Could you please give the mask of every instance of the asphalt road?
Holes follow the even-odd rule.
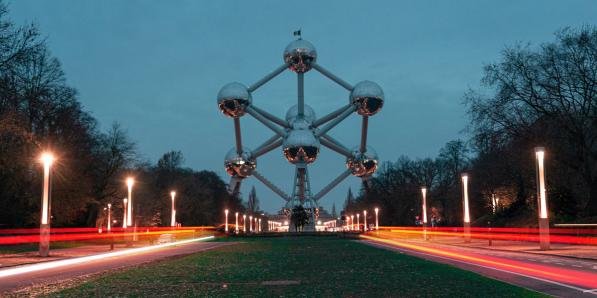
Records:
[[[491,250],[478,248],[463,247],[430,243],[425,241],[409,240],[384,235],[385,241],[381,242],[377,240],[369,239],[364,242],[372,245],[397,251],[441,263],[449,264],[459,268],[475,272],[488,277],[548,294],[560,297],[597,297],[597,261],[586,260],[529,253]]]
[[[17,291],[23,294],[27,294],[27,289],[33,287],[38,288],[47,285],[58,285],[62,283],[66,283],[75,284],[85,279],[84,277],[112,270],[120,269],[162,259],[187,255],[232,244],[224,242],[194,242],[127,255],[110,257],[103,259],[90,261],[82,263],[63,266],[9,276],[0,277],[0,297],[5,293]],[[29,265],[8,268],[11,269],[29,266]]]

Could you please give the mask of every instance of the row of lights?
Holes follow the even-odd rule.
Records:
[[[51,165],[55,162],[55,158],[53,154],[49,152],[45,152],[41,154],[40,160],[43,165],[44,178],[43,182],[40,230],[39,255],[46,258],[49,254],[50,224],[50,216],[49,212],[50,208],[50,203],[51,191],[50,193],[51,183]],[[131,227],[133,224],[132,217],[132,189],[135,182],[133,177],[127,177],[126,182],[128,193],[128,197],[123,199],[123,218],[123,228]],[[171,227],[176,227],[175,191],[170,192],[172,202],[171,221]],[[107,203],[108,216],[107,231],[111,232],[111,217],[112,203]]]
[[[360,230],[360,213],[356,213],[357,222],[356,223],[356,229],[354,223],[354,219],[355,215],[346,215],[347,220],[346,229],[349,230]],[[379,230],[379,208],[375,207],[377,208],[374,208],[375,214],[375,230]],[[363,210],[364,219],[364,223],[363,228],[366,233],[367,229],[367,210]],[[350,224],[348,220],[348,219],[350,219]]]
[[[262,231],[261,225],[261,221],[262,219],[256,216],[249,215],[249,232],[253,232],[258,233]],[[229,231],[228,224],[228,217],[229,211],[230,210],[226,209],[224,210],[225,216],[225,232],[227,235]],[[239,224],[238,225],[239,216],[239,212],[235,212],[235,234],[239,234],[239,228],[238,230]],[[243,221],[243,229],[244,233],[247,233],[247,229],[246,222],[247,216],[248,215],[244,214],[242,215]]]
[[[540,240],[540,248],[544,250],[549,249],[550,244],[549,235],[549,227],[546,192],[545,181],[545,169],[544,167],[545,151],[544,147],[535,147],[536,168],[537,182],[538,213]],[[467,173],[462,173],[461,177],[462,185],[463,215],[463,227],[465,239],[466,242],[470,242],[470,215],[469,206],[468,185],[469,177]],[[426,227],[427,223],[427,205],[426,198],[427,190],[426,186],[421,188],[422,198],[422,212],[423,226]],[[492,194],[492,204],[493,214],[496,211],[498,200]]]

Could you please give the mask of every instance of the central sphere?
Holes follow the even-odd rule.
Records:
[[[256,168],[256,161],[250,157],[250,150],[247,148],[243,148],[243,152],[239,155],[236,150],[236,148],[232,148],[226,155],[224,163],[225,169],[228,174],[233,177],[245,178],[251,176],[253,172]]]
[[[284,61],[289,64],[289,69],[295,72],[300,73],[304,73],[310,70],[312,66],[312,63],[315,63],[317,57],[317,53],[315,47],[311,43],[307,41],[302,39],[298,39],[290,43],[286,48],[283,55]]]
[[[217,96],[217,102],[220,109],[224,114],[230,117],[236,118],[240,117],[244,115],[246,107],[250,105],[252,101],[251,95],[248,90],[247,87],[240,83],[236,82],[232,82],[224,86],[219,92]]]
[[[363,153],[360,152],[358,146],[352,150],[352,156],[348,158],[346,163],[347,167],[351,170],[352,175],[359,177],[367,177],[371,175],[376,172],[378,165],[378,158],[377,154],[373,148],[367,146],[365,152]]]
[[[305,104],[304,106],[303,119],[310,124],[311,123],[315,120],[316,116],[314,111],[310,106]],[[292,125],[293,121],[294,123],[298,116],[298,105],[294,105],[287,111],[286,116],[285,118],[288,123]]]
[[[302,162],[309,164],[315,161],[318,155],[320,144],[319,142],[311,130],[305,129],[291,129],[289,132],[283,143],[283,149],[284,155],[289,162],[294,164]]]

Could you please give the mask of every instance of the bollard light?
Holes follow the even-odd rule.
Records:
[[[176,192],[174,191],[172,191],[170,192],[172,204],[171,211],[171,227],[176,227],[176,217],[175,200]]]
[[[225,232],[228,233],[228,216],[229,210],[227,209],[225,209]]]
[[[540,242],[540,247],[543,251],[549,249],[550,245],[549,224],[546,193],[544,160],[545,156],[545,149],[542,147],[536,147],[535,150],[536,159],[537,187],[537,193],[539,212],[539,220]]]
[[[376,207],[374,210],[375,212],[375,220],[376,230],[379,230],[378,219],[379,208]]]
[[[42,201],[42,206],[40,224],[40,231],[39,254],[42,257],[46,257],[49,255],[50,241],[50,218],[51,182],[50,178],[51,171],[51,167],[55,159],[52,153],[46,152],[41,154],[40,160],[43,165],[43,170],[44,176],[43,180]]]
[[[134,179],[132,177],[128,177],[126,180],[127,187],[128,191],[128,195],[127,212],[127,226],[130,227],[133,225],[132,222],[132,207],[133,203],[132,198],[132,188],[134,183]]]

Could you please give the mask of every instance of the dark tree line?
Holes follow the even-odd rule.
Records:
[[[169,152],[154,166],[138,160],[135,145],[129,138],[123,128],[116,123],[105,132],[98,129],[97,121],[81,106],[76,90],[67,84],[60,63],[50,52],[44,39],[35,25],[18,26],[10,21],[6,5],[0,1],[0,227],[21,227],[36,226],[39,221],[41,182],[41,166],[38,159],[42,151],[49,150],[55,153],[57,161],[52,167],[52,226],[93,226],[102,222],[105,215],[103,209],[109,203],[114,204],[114,219],[120,219],[122,199],[127,195],[124,180],[128,174],[134,176],[138,182],[135,188],[135,210],[140,224],[169,224],[170,200],[168,196],[171,189],[177,189],[178,220],[186,225],[213,224],[221,221],[216,211],[224,206],[231,208],[242,208],[239,199],[228,196],[224,183],[214,172],[202,171],[198,172],[182,167],[183,156],[180,152]]]
[[[412,160],[404,157],[395,162],[385,162],[371,182],[370,192],[362,192],[357,200],[346,207],[358,209],[375,204],[380,205],[383,224],[413,224],[415,215],[420,214],[420,186],[425,185],[430,189],[429,200],[432,213],[441,218],[445,224],[458,225],[462,222],[462,208],[460,182],[460,173],[467,170],[471,175],[471,212],[478,226],[491,221],[499,225],[536,225],[536,186],[534,146],[546,147],[546,161],[549,210],[553,221],[567,222],[579,220],[592,221],[597,214],[597,27],[584,27],[579,29],[566,28],[555,33],[555,40],[536,47],[519,44],[505,49],[500,61],[485,66],[481,88],[467,92],[464,97],[470,120],[468,130],[472,136],[468,142],[457,141],[448,143],[435,159]],[[492,216],[491,196],[499,198],[497,214]]]

